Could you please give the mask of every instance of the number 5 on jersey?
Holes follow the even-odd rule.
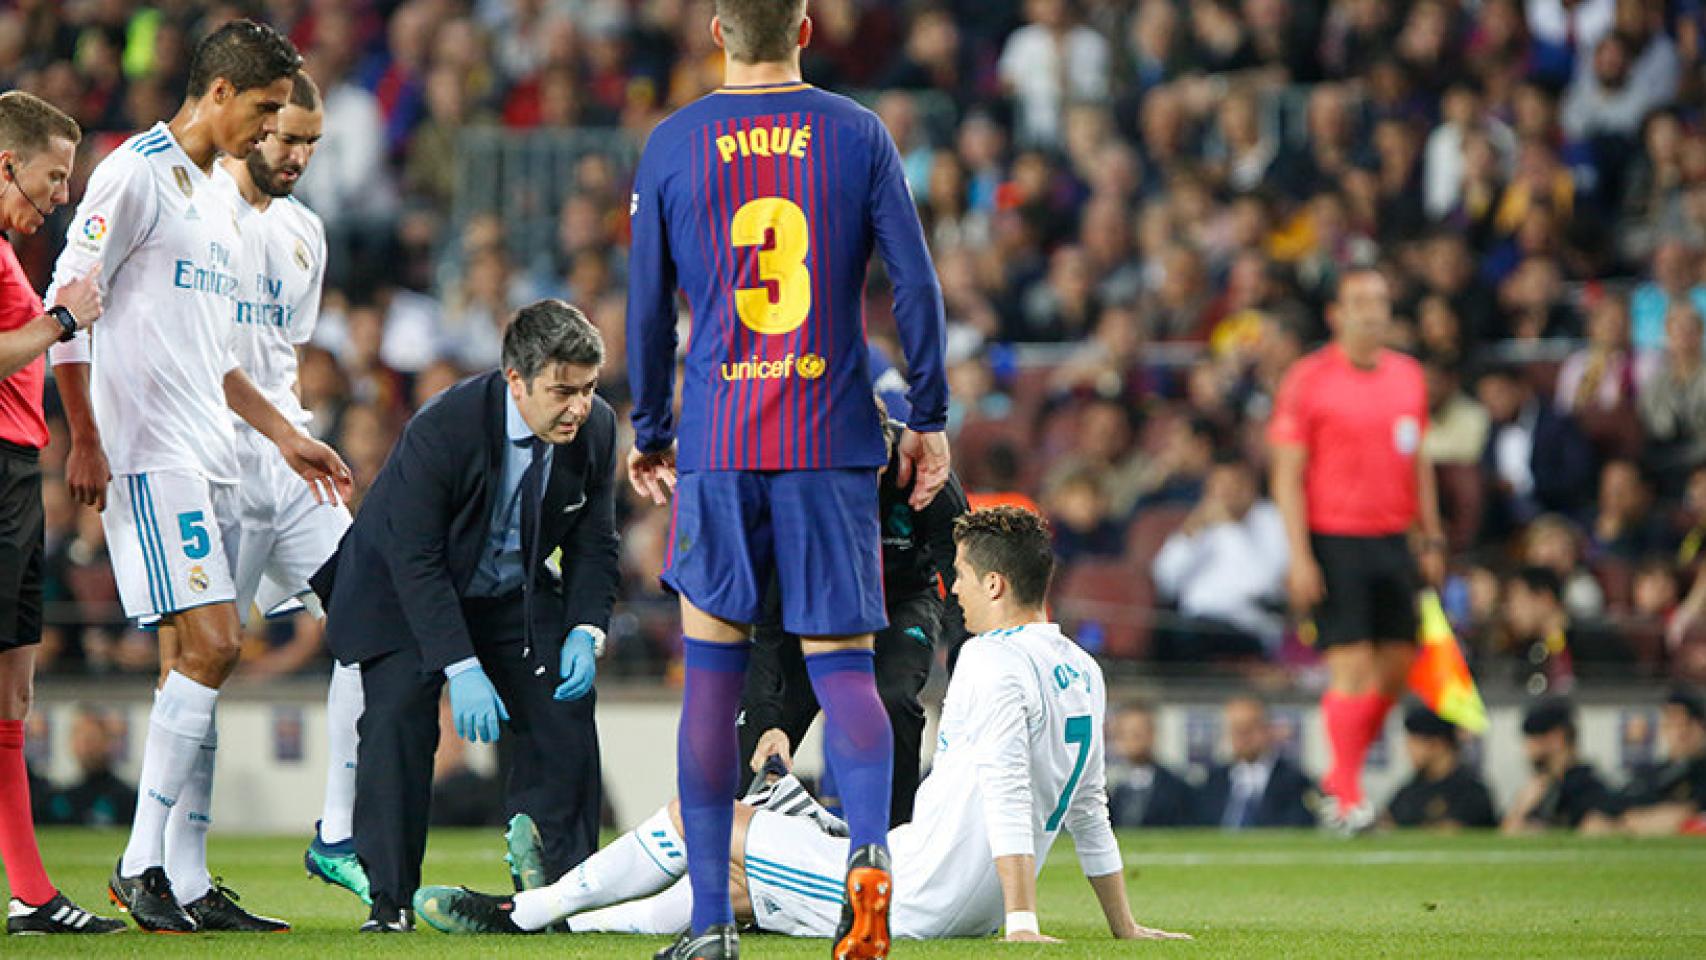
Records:
[[[810,230],[804,211],[792,201],[777,196],[750,200],[738,209],[730,224],[731,242],[738,247],[757,247],[758,273],[762,286],[736,289],[735,305],[742,323],[755,332],[766,335],[786,334],[798,328],[806,320],[812,305],[811,275],[804,262],[809,251]]]

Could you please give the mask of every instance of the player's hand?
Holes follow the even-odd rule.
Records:
[[[1437,544],[1428,544],[1422,548],[1418,557],[1419,570],[1425,583],[1436,590],[1443,588],[1448,573],[1446,553],[1443,547]]]
[[[1121,931],[1116,935],[1117,939],[1130,940],[1190,940],[1194,939],[1190,934],[1165,931],[1134,924],[1130,928]]]
[[[67,457],[65,469],[67,484],[73,498],[78,503],[104,510],[107,490],[111,477],[109,464],[99,443],[73,443]]]
[[[1297,612],[1306,613],[1318,605],[1327,596],[1321,567],[1312,556],[1294,557],[1287,574],[1287,587],[1292,607]]]
[[[1038,932],[1024,931],[1015,931],[1005,935],[1004,939],[1008,942],[1056,943],[1063,942],[1059,939]]]
[[[455,732],[460,737],[470,742],[498,742],[501,730],[500,721],[510,720],[505,706],[482,667],[475,666],[450,678],[448,685]]]
[[[592,689],[596,676],[595,640],[593,635],[583,628],[577,627],[569,633],[562,646],[559,675],[562,681],[555,690],[553,696],[556,701],[570,701],[580,699]]]
[[[80,329],[86,329],[103,314],[103,306],[97,281],[102,266],[98,261],[88,274],[65,285],[56,292],[54,306],[63,306],[71,312]]]
[[[318,504],[335,504],[345,502],[353,488],[352,472],[338,454],[329,446],[298,431],[279,447],[290,467],[310,485]]]
[[[899,446],[897,485],[903,490],[909,483],[913,484],[909,503],[916,512],[926,508],[947,482],[951,465],[951,453],[945,432],[917,433],[909,428],[903,432]]]
[[[772,728],[767,730],[760,736],[749,764],[754,773],[762,773],[766,762],[772,756],[779,757],[784,765],[791,770],[792,764],[790,743],[785,732],[778,728]]]
[[[673,445],[665,449],[649,454],[643,453],[637,448],[631,449],[628,456],[629,480],[635,491],[660,506],[666,505],[677,483],[676,449]]]

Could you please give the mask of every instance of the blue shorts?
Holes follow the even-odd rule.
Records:
[[[778,578],[785,630],[802,637],[847,636],[874,632],[887,626],[883,591],[877,469],[827,469],[777,472],[717,471],[683,473],[676,488],[670,541],[661,581],[704,612],[737,623],[757,623],[771,576]]]

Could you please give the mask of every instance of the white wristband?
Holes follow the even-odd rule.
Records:
[[[1006,914],[1005,923],[1005,930],[1008,935],[1020,932],[1026,932],[1035,934],[1040,933],[1040,929],[1037,914],[1032,911],[1013,911]]]

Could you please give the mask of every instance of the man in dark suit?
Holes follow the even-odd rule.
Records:
[[[1154,754],[1155,720],[1153,709],[1147,704],[1134,702],[1121,705],[1109,721],[1107,734],[1108,758],[1106,780],[1111,820],[1116,827],[1184,827],[1193,825],[1194,790],[1183,778],[1157,761]]]
[[[336,659],[361,665],[366,708],[360,720],[355,825],[356,848],[370,880],[374,906],[363,931],[405,931],[426,845],[440,691],[448,683],[456,734],[470,741],[496,741],[503,721],[519,739],[505,793],[509,812],[528,812],[541,827],[548,873],[558,875],[596,850],[600,788],[592,683],[618,579],[613,486],[615,419],[610,407],[594,394],[605,352],[599,333],[577,308],[549,299],[518,310],[503,338],[503,369],[462,381],[422,409],[407,426],[333,558],[317,573],[312,585],[328,606],[327,641]]]
[[[1308,801],[1316,787],[1298,765],[1277,749],[1264,705],[1254,698],[1240,697],[1229,700],[1224,709],[1224,724],[1233,762],[1213,768],[1199,793],[1199,824],[1235,829],[1274,827],[1313,827],[1316,823]]]

